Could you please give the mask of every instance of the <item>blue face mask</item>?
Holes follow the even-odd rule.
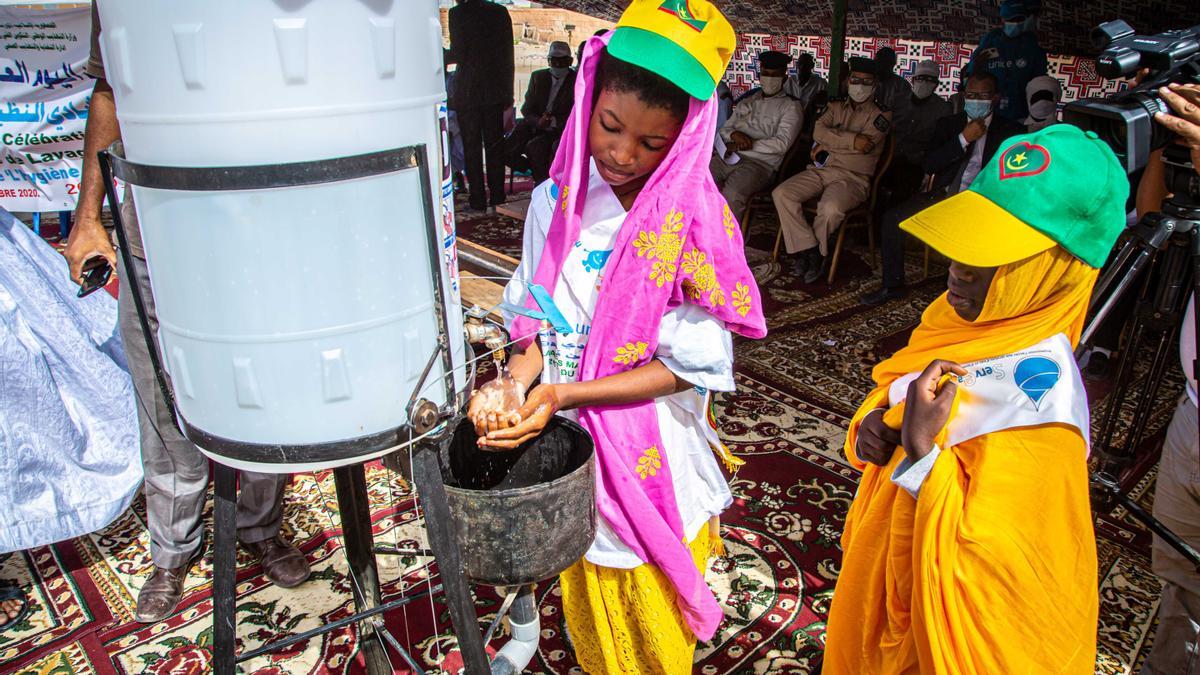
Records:
[[[966,100],[964,103],[964,110],[969,119],[973,120],[985,118],[991,112],[992,104],[992,100]]]
[[[1018,22],[1009,22],[1005,21],[1003,25],[1003,29],[1004,33],[1007,37],[1014,38],[1020,35],[1023,31],[1026,21]]]

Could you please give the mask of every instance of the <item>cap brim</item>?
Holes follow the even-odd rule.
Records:
[[[918,213],[900,224],[901,229],[913,235],[952,260],[976,267],[996,267],[1021,260],[1050,249],[1057,245],[1054,241],[1015,217],[979,193],[967,190],[942,201]]]
[[[703,66],[690,54],[676,43],[665,37],[654,32],[631,26],[620,26],[615,29],[607,47],[608,53],[612,56],[655,73],[673,83],[689,95],[705,102],[713,95],[717,83]]]

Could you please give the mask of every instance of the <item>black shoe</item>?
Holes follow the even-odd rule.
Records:
[[[804,279],[815,259],[819,261],[819,250],[815,247],[810,249],[804,250],[791,255],[792,259],[792,270],[795,275]]]
[[[885,303],[891,300],[903,298],[907,295],[907,289],[903,286],[891,288],[882,287],[871,293],[862,295],[859,299],[861,304],[867,306],[877,306]]]
[[[1105,379],[1109,374],[1110,366],[1110,357],[1102,352],[1097,351],[1093,351],[1088,359],[1088,363],[1085,369],[1085,375],[1087,380],[1094,381]]]
[[[793,274],[800,278],[803,278],[807,272],[809,261],[807,256],[803,253],[793,255],[791,262]]]
[[[815,283],[826,274],[827,270],[826,266],[828,261],[827,257],[821,256],[815,249],[810,256],[807,270],[804,276],[804,283],[809,284]]]

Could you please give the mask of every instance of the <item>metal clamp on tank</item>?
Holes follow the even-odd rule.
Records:
[[[223,248],[213,239],[235,235],[264,213],[262,203],[291,199],[294,188],[340,184],[392,174],[414,174],[408,182],[420,187],[423,229],[433,230],[436,223],[425,145],[310,162],[232,167],[180,167],[143,164],[126,159],[120,141],[101,156],[111,203],[116,203],[113,177],[130,184],[135,199],[160,322],[157,336],[143,320],[143,332],[154,361],[161,345],[162,363],[154,363],[161,388],[173,399],[175,417],[183,434],[214,459],[238,469],[282,473],[332,467],[370,460],[415,436],[408,413],[386,402],[413,394],[434,401],[445,420],[464,404],[470,387],[458,385],[466,369],[449,345],[461,344],[443,303],[427,299],[444,297],[443,262],[438,238],[432,232],[424,236],[426,253],[419,262],[426,279],[417,304],[394,303],[395,310],[379,307],[396,281],[372,272],[369,244],[345,245],[343,266],[358,265],[360,278],[379,287],[375,297],[353,302],[366,292],[349,284],[326,303],[319,287],[334,282],[306,270],[288,275],[287,263],[259,255],[231,265],[213,254]],[[204,223],[178,223],[179,210],[205,206],[212,216]],[[418,379],[412,357],[428,349],[435,354]],[[121,250],[128,250],[120,209],[112,209]],[[140,318],[147,315],[136,284],[131,285]],[[296,238],[316,238],[320,232],[295,232]],[[313,363],[312,370],[296,369],[295,363]],[[430,391],[426,379],[443,384]],[[398,382],[391,369],[408,375]],[[134,279],[128,259],[125,274]],[[167,386],[168,373],[176,387]]]

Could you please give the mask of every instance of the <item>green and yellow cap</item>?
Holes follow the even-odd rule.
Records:
[[[736,35],[729,22],[709,0],[633,0],[619,20],[608,45],[608,53],[612,56],[659,74],[696,99],[707,100],[711,97],[728,64],[736,45]]]
[[[1056,124],[1037,132],[1011,137],[984,167],[968,189],[921,211],[899,226],[953,260],[977,267],[995,267],[1021,260],[1059,245],[1095,269],[1102,267],[1125,224],[1125,207],[1129,192],[1129,180],[1113,152],[1094,134],[1066,124]]]

